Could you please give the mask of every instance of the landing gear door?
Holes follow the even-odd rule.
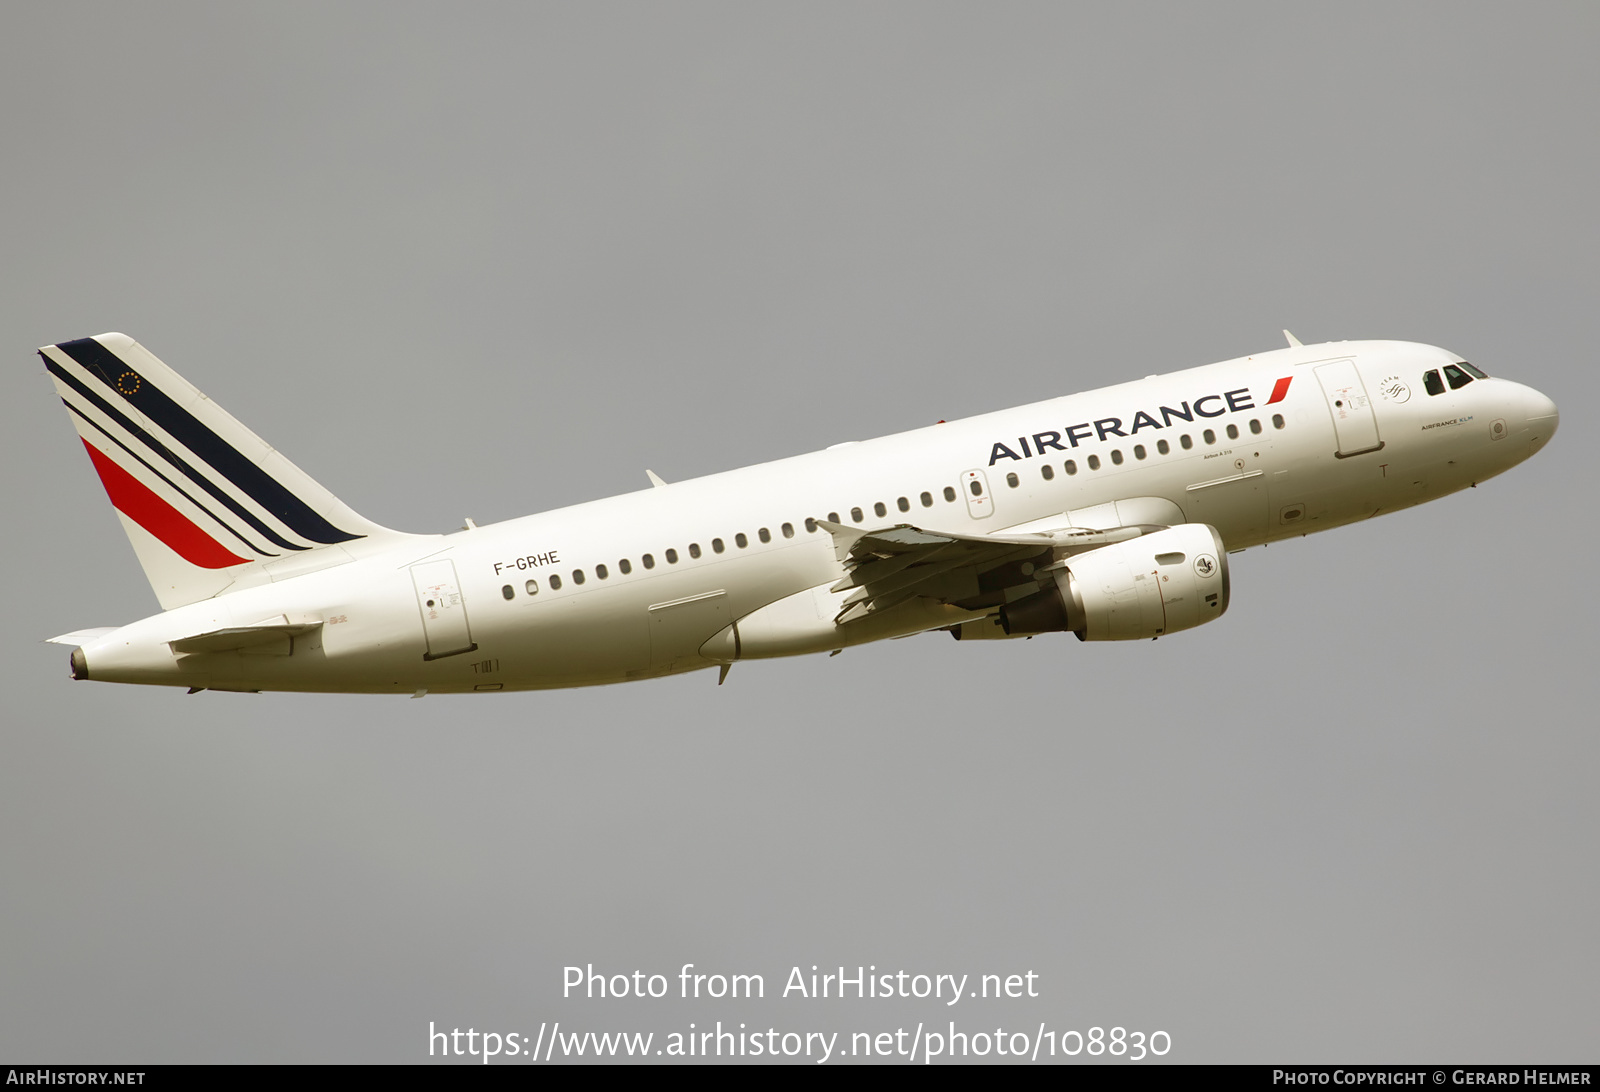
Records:
[[[961,477],[961,491],[966,501],[970,516],[975,519],[987,518],[993,511],[993,502],[983,470],[974,469],[963,473]]]
[[[471,639],[464,599],[460,590],[453,561],[444,559],[419,563],[411,566],[427,647],[423,660],[433,660],[474,650],[478,647]]]
[[[1333,419],[1337,443],[1336,456],[1342,458],[1383,448],[1372,403],[1353,360],[1342,360],[1319,365],[1315,370]]]

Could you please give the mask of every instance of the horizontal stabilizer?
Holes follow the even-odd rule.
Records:
[[[113,632],[120,627],[93,627],[74,631],[48,639],[48,643],[54,643],[80,647]]]
[[[289,623],[281,619],[243,627],[228,627],[172,641],[168,645],[174,653],[183,654],[216,653],[234,651],[256,654],[291,655],[293,638],[312,633],[320,629],[323,622]]]

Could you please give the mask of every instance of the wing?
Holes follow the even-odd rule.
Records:
[[[829,590],[848,593],[834,623],[844,625],[922,595],[971,610],[1005,603],[1007,588],[1034,585],[1034,574],[1073,554],[1137,536],[1155,528],[1136,526],[1103,530],[1074,527],[1006,535],[965,535],[924,529],[907,524],[869,530],[818,520],[817,524],[833,534],[837,559],[844,565],[847,574]]]

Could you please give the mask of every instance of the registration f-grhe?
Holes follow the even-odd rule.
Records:
[[[757,659],[824,652],[932,630],[983,641],[1063,632],[1093,641],[1157,638],[1219,619],[1230,603],[1229,553],[1403,509],[1472,486],[1527,459],[1555,434],[1559,413],[1549,397],[1432,346],[1383,340],[1290,347],[686,481],[662,482],[632,493],[445,535],[404,534],[366,520],[129,337],[114,332],[46,347],[40,353],[163,610],[131,625],[66,633],[74,679],[211,689],[422,694],[557,688],[646,679]]]

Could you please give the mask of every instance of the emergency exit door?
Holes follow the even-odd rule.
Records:
[[[969,514],[974,520],[988,517],[993,511],[993,501],[989,490],[985,473],[978,468],[963,473],[961,480],[961,492],[965,499]]]

